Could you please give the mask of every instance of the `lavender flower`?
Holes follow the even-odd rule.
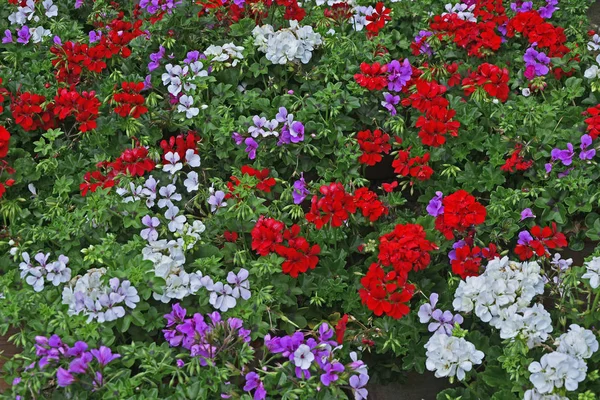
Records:
[[[250,160],[254,160],[256,157],[256,151],[258,147],[258,143],[251,137],[247,137],[244,142],[246,146],[245,151],[247,153]]]
[[[212,193],[208,200],[208,204],[211,205],[211,212],[216,212],[219,208],[227,206],[227,204],[224,200],[225,196],[225,192],[219,190],[213,193]]]
[[[521,231],[518,235],[518,244],[527,246],[533,239],[532,235],[527,231]]]
[[[306,183],[303,176],[302,172],[300,179],[295,181],[293,185],[292,195],[294,204],[301,204],[310,193],[306,186]]]
[[[232,134],[232,138],[236,144],[237,145],[239,145],[243,143],[244,141],[244,137],[240,134],[237,132],[233,132]]]
[[[586,134],[584,134],[581,138],[581,143],[580,147],[582,151],[581,152],[579,156],[580,160],[591,160],[596,154],[596,150],[593,148],[588,150],[588,147],[592,145],[592,139],[590,135]]]
[[[389,75],[388,78],[388,90],[396,92],[400,92],[408,82],[412,75],[412,68],[408,59],[403,59],[405,60],[401,63],[397,60],[391,61],[387,66]]]
[[[426,209],[426,210],[430,216],[436,217],[443,214],[444,212],[444,207],[442,201],[443,197],[443,193],[441,191],[437,191],[435,196],[431,199]]]
[[[8,29],[6,29],[4,33],[4,37],[2,39],[2,43],[5,44],[9,43],[13,43],[13,41],[12,32]]]
[[[94,356],[101,366],[105,366],[109,363],[116,359],[122,357],[118,354],[113,354],[110,348],[105,346],[101,346],[98,350],[94,349],[89,352]]]
[[[158,232],[156,229],[160,224],[159,218],[153,217],[149,216],[151,215],[147,215],[142,218],[142,224],[148,228],[142,230],[140,234],[143,239],[150,241],[154,241],[158,240]]]
[[[396,105],[400,103],[400,96],[398,95],[394,95],[388,92],[386,92],[382,95],[384,95],[384,101],[381,102],[382,107],[383,106],[390,112],[391,116],[395,116],[397,113],[395,106]]]
[[[344,372],[344,367],[341,363],[337,362],[332,362],[334,363],[329,363],[325,365],[323,369],[325,372],[320,378],[322,383],[326,386],[330,386],[331,383],[337,381],[339,377],[338,373]]]
[[[359,375],[354,375],[349,379],[349,383],[354,392],[355,400],[366,400],[368,395],[368,391],[365,387],[369,379],[369,376],[365,374],[361,374]]]
[[[166,52],[165,48],[161,45],[158,52],[150,54],[150,58],[151,62],[148,64],[148,68],[149,72],[151,72],[160,67],[160,62],[164,57],[166,53]]]
[[[451,311],[442,311],[437,309],[432,312],[432,319],[436,322],[431,322],[428,326],[428,331],[431,332],[445,334],[449,336],[451,335],[454,328],[455,324],[460,324],[464,321],[462,316],[459,314],[453,315]]]
[[[551,152],[552,161],[559,160],[561,161],[563,165],[568,166],[572,164],[572,159],[574,155],[573,145],[571,143],[567,143],[567,150],[562,150],[558,148],[554,148]]]
[[[90,43],[94,43],[100,40],[102,36],[102,32],[100,31],[90,31],[89,34],[89,41]]]
[[[428,56],[432,56],[433,55],[433,51],[431,47],[425,40],[428,37],[433,35],[433,33],[428,31],[422,30],[417,34],[415,38],[415,42],[419,45],[419,52],[420,54],[424,54]]]
[[[523,59],[526,65],[526,70],[525,75],[528,79],[532,79],[536,76],[542,76],[547,75],[549,71],[548,64],[550,63],[550,59],[544,52],[539,52],[532,46],[527,49],[524,55]]]
[[[522,221],[528,218],[535,218],[535,216],[530,208],[525,208],[521,213],[521,221]]]
[[[440,296],[434,292],[430,294],[429,303],[424,303],[419,309],[418,314],[421,323],[426,323],[430,321],[431,317]]]
[[[516,13],[521,13],[531,11],[533,8],[533,2],[529,1],[523,2],[524,1],[519,1],[515,3],[511,3],[510,6],[511,10]]]
[[[551,18],[554,12],[560,8],[556,7],[557,3],[558,5],[558,0],[546,0],[546,6],[541,7],[537,10],[539,14],[542,18],[547,19]]]
[[[244,391],[250,392],[252,390],[256,390],[253,398],[255,400],[262,400],[266,398],[266,391],[262,382],[259,376],[256,372],[251,372],[245,375],[246,382],[243,388]]]
[[[57,371],[57,383],[59,387],[67,387],[71,385],[75,382],[75,379],[72,374],[60,366]]]

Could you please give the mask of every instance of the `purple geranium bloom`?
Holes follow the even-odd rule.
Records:
[[[552,166],[553,167],[552,163],[546,163],[545,166],[545,170],[548,175],[552,170]]]
[[[81,7],[83,5],[84,1],[85,0],[76,0],[74,5],[75,9],[77,9]]]
[[[572,160],[574,153],[573,146],[571,143],[567,143],[567,148],[566,150],[562,150],[558,148],[554,148],[551,152],[552,160],[559,160],[561,161],[563,165],[568,166],[572,164]]]
[[[338,381],[339,377],[338,373],[344,372],[344,367],[341,363],[337,362],[332,362],[334,363],[329,363],[324,365],[323,369],[325,373],[321,375],[321,381],[325,386],[329,386],[333,382]]]
[[[258,374],[254,372],[250,372],[245,376],[246,382],[243,390],[248,392],[252,390],[256,389],[253,399],[256,400],[262,400],[266,398],[266,391],[262,382]]]
[[[100,31],[90,31],[89,34],[89,41],[90,43],[94,43],[100,40],[102,36],[102,32]]]
[[[77,341],[74,345],[74,346],[69,349],[66,354],[67,356],[74,357],[79,357],[87,351],[88,347],[87,343],[86,343],[82,341]]]
[[[444,212],[444,207],[442,201],[443,197],[443,193],[441,191],[437,191],[435,196],[431,199],[426,209],[426,210],[430,216],[436,217],[443,214]]]
[[[171,327],[172,325],[181,323],[184,321],[186,314],[186,309],[182,308],[180,304],[181,303],[177,303],[172,306],[172,312],[163,316],[165,317],[163,318],[167,319],[167,327]]]
[[[403,59],[405,60],[401,63],[397,60],[392,60],[387,66],[389,75],[388,78],[388,90],[396,92],[400,92],[410,79],[412,75],[412,68],[408,59]]]
[[[397,113],[395,106],[396,105],[400,103],[400,96],[398,95],[394,95],[388,92],[386,92],[382,95],[384,95],[384,101],[381,102],[382,107],[383,106],[390,112],[391,116],[395,116]]]
[[[528,218],[535,218],[535,216],[530,208],[525,208],[521,213],[521,221],[522,221]]]
[[[550,59],[545,53],[537,51],[533,46],[527,49],[524,55],[523,59],[527,67],[528,67],[529,73],[533,72],[535,76],[541,76],[546,75],[549,71],[548,64],[550,63]],[[532,76],[527,76],[530,78]]]
[[[245,139],[244,144],[245,142],[246,146],[245,152],[249,154],[248,155],[250,160],[254,160],[256,157],[256,151],[258,147],[258,143],[251,137]]]
[[[434,292],[430,294],[429,303],[424,303],[419,309],[418,314],[421,323],[426,323],[430,321],[431,317],[440,296]]]
[[[533,2],[529,1],[525,2],[521,1],[518,1],[518,2],[510,4],[510,7],[513,12],[520,13],[531,11],[533,8]]]
[[[185,362],[183,360],[179,359],[177,359],[176,362],[177,367],[179,368],[183,368],[185,366]]]
[[[365,387],[369,379],[369,376],[365,374],[358,375],[354,375],[349,379],[349,383],[353,390],[355,396],[355,400],[366,400],[368,395],[368,391]]]
[[[102,345],[99,349],[95,349],[91,350],[92,355],[96,358],[101,366],[104,366],[116,359],[122,357],[118,354],[113,354],[110,348]]]
[[[13,41],[12,32],[8,29],[6,29],[4,33],[5,34],[3,38],[2,39],[2,43],[5,44],[9,43],[13,43]]]
[[[557,174],[557,176],[559,179],[567,176],[575,169],[572,167],[564,171]]]
[[[459,313],[455,316],[448,310],[443,312],[438,309],[433,311],[431,317],[436,322],[431,322],[428,326],[428,331],[431,332],[441,333],[450,336],[454,327],[455,323],[461,324],[463,322],[463,318]]]
[[[528,245],[533,239],[532,235],[527,231],[521,231],[518,236],[518,244],[523,245]]]
[[[148,68],[149,72],[151,72],[160,67],[160,60],[164,57],[166,52],[165,48],[161,45],[158,52],[150,54],[150,58],[151,62],[148,64]]]
[[[288,112],[286,108],[285,107],[281,107],[280,106],[279,111],[276,115],[276,119],[277,121],[282,123],[287,121]]]
[[[232,134],[232,138],[236,144],[237,145],[239,145],[243,143],[244,141],[244,137],[240,134],[237,132],[233,132]]]
[[[75,382],[75,379],[72,374],[68,372],[68,371],[61,367],[59,367],[57,371],[57,382],[59,387],[65,387],[69,386]]]
[[[62,46],[62,42],[61,38],[57,35],[56,34],[53,38],[53,43],[57,45],[58,46]]]
[[[558,0],[547,0],[546,2],[546,6],[541,7],[537,10],[539,14],[542,18],[547,19],[551,18],[554,12],[560,8],[556,7],[557,3],[558,5]]]
[[[584,134],[581,138],[581,143],[580,147],[582,151],[581,152],[579,156],[581,160],[588,160],[592,159],[595,155],[597,151],[593,148],[588,150],[587,148],[592,145],[592,138],[589,134]]]
[[[255,138],[259,136],[265,136],[265,132],[263,128],[267,122],[267,120],[265,117],[261,117],[257,115],[253,116],[253,124],[255,125],[248,128],[248,132],[251,136]]]
[[[186,58],[182,61],[184,61],[184,63],[190,64],[199,60],[200,58],[205,59],[206,57],[198,51],[196,49],[195,51],[191,51],[187,53]]]
[[[415,38],[415,42],[419,44],[420,46],[419,50],[420,54],[424,54],[428,56],[429,56],[433,55],[433,51],[431,47],[428,43],[425,42],[425,38],[432,36],[433,34],[432,32],[421,30],[417,35]]]
[[[218,190],[213,194],[209,197],[208,202],[209,205],[211,205],[211,211],[214,212],[218,209],[222,207],[224,207],[228,204],[224,201],[225,195],[224,191]]]
[[[68,372],[72,374],[83,374],[87,372],[89,365],[93,358],[90,353],[84,353],[79,357],[74,359],[69,365]]]
[[[303,176],[302,172],[300,179],[295,181],[293,185],[292,195],[294,204],[301,204],[304,200],[310,193],[306,186],[306,183]]]
[[[17,42],[20,43],[24,44],[28,44],[31,37],[30,30],[25,24],[21,29],[17,31],[17,35],[18,37]]]

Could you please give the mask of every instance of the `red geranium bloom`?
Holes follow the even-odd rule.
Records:
[[[417,271],[425,269],[430,261],[430,251],[437,249],[436,245],[426,239],[426,234],[422,226],[417,224],[397,224],[393,231],[380,237],[379,252],[378,258],[380,263],[384,266],[391,266],[401,276],[407,276],[410,271]]]
[[[445,108],[449,105],[449,101],[442,97],[448,89],[446,87],[435,82],[429,82],[419,79],[416,82],[416,92],[410,95],[409,97],[402,100],[402,106],[411,106],[419,111],[424,113],[431,109],[434,106]]]
[[[332,183],[328,185],[321,186],[320,191],[323,196],[320,199],[315,195],[312,199],[310,212],[306,214],[307,221],[314,223],[317,229],[321,229],[325,224],[330,223],[332,227],[339,227],[350,217],[348,216],[356,211],[356,206],[353,195],[347,193],[341,183]]]
[[[377,36],[380,30],[385,26],[386,22],[392,19],[390,15],[391,10],[385,7],[383,2],[379,1],[376,5],[374,10],[372,14],[366,17],[367,22],[366,26],[366,30],[373,35]]]
[[[298,277],[299,273],[305,273],[310,269],[314,269],[318,263],[318,255],[320,252],[320,246],[316,244],[311,246],[304,237],[299,236],[300,228],[298,225],[294,225],[284,233],[284,237],[288,242],[288,246],[280,245],[275,246],[275,253],[287,259],[282,264],[282,272],[296,278]]]
[[[477,87],[482,87],[490,96],[498,99],[503,102],[507,101],[509,93],[508,80],[509,82],[509,75],[508,70],[489,63],[485,63],[478,66],[478,68],[476,72],[471,73],[471,75],[463,80],[463,84],[466,95],[470,95],[475,91]]]
[[[278,244],[283,243],[283,232],[286,226],[281,222],[272,218],[266,218],[261,215],[251,232],[252,241],[251,245],[252,249],[256,251],[258,255],[265,256],[276,250]]]
[[[506,160],[504,165],[501,168],[502,171],[509,172],[524,171],[530,168],[533,164],[533,160],[525,160],[521,154],[522,148],[522,144],[518,143],[512,152],[510,157]]]
[[[591,139],[596,139],[600,134],[600,105],[588,108],[585,113],[590,117],[584,120],[587,125],[587,130],[588,134],[593,138]]]
[[[442,201],[444,208],[444,212],[437,217],[435,223],[436,229],[442,233],[448,239],[454,239],[454,231],[463,232],[472,226],[481,224],[485,221],[486,213],[485,207],[478,202],[471,194],[463,190],[460,190],[452,194],[444,197]]]
[[[116,92],[113,96],[113,100],[117,105],[114,110],[119,115],[124,118],[130,116],[136,119],[148,111],[147,107],[143,106],[145,99],[140,93],[144,87],[144,82],[122,82],[121,87],[122,91]]]
[[[344,314],[342,318],[339,319],[335,327],[336,337],[336,341],[338,344],[342,344],[343,342],[344,337],[349,317],[348,314]]]
[[[489,247],[481,249],[482,248],[476,246],[471,248],[468,244],[456,249],[455,254],[456,258],[451,261],[452,271],[463,279],[469,276],[478,276],[481,265],[483,259],[491,260],[494,258],[499,256],[496,246],[490,243]]]
[[[398,183],[399,182],[395,181],[391,183],[383,183],[382,186],[383,190],[388,193],[389,193],[393,192],[396,187],[398,187]]]
[[[48,104],[43,110],[42,105],[46,100],[44,96],[33,93],[23,92],[18,97],[14,98],[11,107],[11,112],[15,122],[19,125],[26,131],[34,131],[41,128],[46,130],[54,128],[56,123],[51,112],[52,103]]]
[[[230,242],[236,242],[238,239],[238,235],[236,232],[226,231],[224,233],[224,237],[225,241]]]
[[[363,62],[360,66],[362,74],[355,74],[354,78],[359,85],[368,89],[369,90],[381,90],[388,85],[388,81],[385,75],[387,71],[387,64],[382,65],[377,62],[370,64]]]
[[[456,112],[445,107],[433,106],[427,111],[426,116],[420,116],[415,125],[417,128],[421,128],[419,132],[419,136],[423,144],[434,147],[438,147],[445,143],[446,139],[444,135],[449,134],[453,136],[458,136],[457,132],[461,122],[451,120],[456,115]]]
[[[9,149],[10,134],[6,128],[2,126],[0,126],[0,158],[6,157],[7,154]]]
[[[364,187],[356,190],[354,194],[354,201],[358,209],[360,209],[364,217],[369,219],[369,221],[374,222],[378,220],[382,215],[388,215],[388,208],[384,206],[382,202],[378,200],[377,194],[371,191],[368,188]]]
[[[161,141],[160,146],[163,150],[163,162],[167,162],[165,155],[169,152],[177,153],[181,160],[185,160],[185,155],[188,149],[193,149],[195,154],[198,154],[197,146],[201,139],[197,133],[193,131],[189,131],[185,134],[180,134],[176,137],[172,136],[170,137],[168,143],[165,139]]]
[[[362,153],[358,160],[360,163],[372,166],[376,164],[382,160],[382,154],[389,154],[391,147],[389,143],[390,136],[378,129],[377,129],[372,132],[369,130],[358,131],[357,138]]]
[[[428,164],[430,157],[430,153],[426,153],[421,157],[417,156],[412,158],[409,162],[410,171],[410,175],[418,180],[422,181],[429,180],[434,171]]]
[[[366,305],[376,316],[380,316],[384,314],[396,319],[401,318],[409,313],[410,309],[407,304],[413,296],[415,288],[413,285],[406,283],[406,279],[393,271],[386,274],[382,267],[374,262],[370,267],[365,277],[361,278],[361,284],[363,288],[359,289],[359,293],[362,303]]]
[[[392,163],[392,165],[396,174],[404,176],[408,176],[410,173],[410,168],[409,164],[410,158],[410,150],[402,150],[398,152],[397,156]]]

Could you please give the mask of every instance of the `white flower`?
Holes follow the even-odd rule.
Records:
[[[130,281],[126,280],[121,283],[120,287],[117,291],[124,299],[125,304],[131,309],[135,309],[137,304],[140,300],[140,298],[136,289],[136,288],[131,285]]]
[[[599,344],[594,333],[591,330],[585,329],[575,324],[571,324],[568,332],[561,335],[555,342],[558,352],[565,353],[578,358],[585,359],[589,358],[599,349]]]
[[[44,37],[48,36],[52,35],[51,34],[50,30],[48,30],[41,26],[39,26],[34,28],[30,28],[30,33],[32,42],[34,43],[38,43],[42,41]]]
[[[58,15],[58,6],[54,5],[52,0],[45,0],[41,3],[45,11],[45,14],[49,19]]]
[[[531,92],[529,88],[523,88],[522,91],[522,95],[526,97],[530,96],[531,94]]]
[[[11,24],[15,24],[24,25],[27,20],[31,20],[34,16],[35,10],[35,0],[27,0],[25,7],[18,7],[17,12],[11,14],[8,18]]]
[[[157,194],[157,190],[158,182],[151,174],[146,180],[144,184],[144,187],[142,191],[142,195],[146,197],[146,204],[148,208],[154,207],[154,202],[156,198]]]
[[[192,171],[187,174],[187,178],[184,181],[184,185],[185,185],[188,192],[197,191],[199,187],[198,177],[198,173],[194,171]]]
[[[588,42],[587,47],[589,51],[596,51],[600,49],[600,37],[598,34],[594,34],[590,42]]]
[[[250,284],[248,280],[249,272],[243,268],[236,274],[230,271],[227,277],[227,282],[233,286],[232,296],[237,299],[241,297],[242,299],[247,300],[251,297],[251,293],[249,289],[250,288]]]
[[[26,281],[28,284],[32,286],[35,292],[39,292],[43,290],[44,286],[44,276],[42,271],[42,267],[36,267],[29,270],[29,276],[27,276]]]
[[[201,164],[200,156],[198,154],[197,155],[193,149],[188,149],[187,151],[186,149],[185,159],[187,163],[190,167],[199,167]]]
[[[224,285],[220,282],[216,282],[212,287],[212,292],[209,298],[209,302],[214,308],[224,312],[236,306],[236,299],[232,295],[233,289],[228,285]]]
[[[311,351],[310,347],[305,344],[301,344],[294,353],[294,362],[295,366],[303,370],[309,369],[312,363],[315,358],[314,354]]]
[[[587,366],[583,360],[565,353],[555,352],[543,355],[540,362],[535,361],[530,364],[528,369],[531,373],[530,380],[538,391],[543,394],[552,392],[556,388],[564,388],[569,391],[577,390],[579,381],[580,383],[586,378]]]
[[[598,66],[599,65],[593,65],[587,69],[584,73],[584,77],[591,80],[591,79],[595,79],[599,77],[600,75],[600,70]],[[600,65],[600,56],[599,54],[596,58],[596,63]]]
[[[19,267],[21,271],[20,275],[21,279],[25,278],[25,276],[29,274],[30,269],[34,267],[33,266],[31,262],[29,254],[26,252],[22,252],[21,256],[23,260],[24,261],[19,264]]]
[[[165,218],[170,221],[168,224],[168,229],[172,232],[180,232],[183,230],[183,226],[186,221],[186,217],[183,215],[178,215],[179,211],[179,208],[175,206],[170,206],[165,213]]]
[[[586,273],[582,277],[582,279],[590,279],[590,285],[594,290],[600,286],[600,257],[595,257],[590,261],[585,263],[586,269],[587,269]]]
[[[167,206],[169,207],[173,206],[172,201],[181,201],[182,199],[181,194],[176,193],[176,185],[170,184],[166,186],[159,189],[159,193],[163,198],[158,201],[158,207],[163,208]]]
[[[151,242],[158,240],[158,233],[156,229],[160,224],[160,220],[156,217],[152,217],[149,215],[147,215],[142,218],[142,224],[148,228],[142,230],[140,234],[142,238]]]
[[[68,282],[71,278],[71,269],[67,267],[68,261],[69,263],[69,258],[63,255],[59,255],[59,260],[47,265],[46,269],[47,271],[46,280],[51,282],[55,287],[62,283]]]
[[[539,393],[536,389],[530,389],[524,393],[524,397],[523,400],[568,400],[568,398],[566,397],[561,396],[557,394],[543,394]]]
[[[435,371],[435,376],[439,378],[456,376],[460,380],[464,380],[466,372],[472,369],[473,365],[480,364],[484,356],[484,353],[476,349],[474,345],[463,338],[437,334],[439,335],[433,335],[425,345],[427,358],[426,362],[426,366],[429,371]]]
[[[183,164],[178,161],[180,161],[180,157],[178,153],[176,152],[167,152],[169,153],[165,154],[165,158],[168,163],[166,163],[163,167],[163,171],[166,172],[170,173],[172,175],[183,168]]]
[[[265,53],[267,59],[276,64],[285,64],[288,62],[299,61],[305,64],[309,62],[312,56],[312,51],[322,43],[322,39],[320,34],[314,32],[312,26],[299,26],[297,21],[290,21],[290,28],[281,30],[274,32],[272,26],[267,25],[253,29],[254,43],[258,50]]]
[[[180,104],[178,105],[177,109],[179,113],[185,112],[186,114],[186,118],[190,119],[198,115],[200,110],[196,107],[192,107],[194,101],[192,97],[187,95],[183,95],[179,100]]]

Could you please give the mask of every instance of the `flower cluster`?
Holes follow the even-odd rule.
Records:
[[[549,69],[550,59],[545,53],[537,51],[534,46],[530,46],[526,51],[523,57],[525,64],[526,68],[524,74],[526,78],[531,80],[538,76],[543,76],[549,73]]]
[[[463,79],[462,84],[466,95],[469,96],[474,94],[479,88],[490,96],[504,102],[508,101],[509,89],[508,85],[509,79],[509,74],[508,69],[499,67],[495,65],[487,63],[485,63],[478,66],[477,71],[472,72],[469,76]],[[480,94],[477,98],[482,98]]]
[[[35,255],[34,259],[37,263],[35,267],[29,256],[28,252],[24,252],[20,255],[24,261],[19,264],[20,272],[20,277],[33,287],[34,291],[39,292],[43,290],[45,282],[52,283],[53,286],[58,286],[62,283],[68,282],[71,278],[71,269],[68,268],[69,258],[61,254],[57,261],[49,262],[50,253],[45,254],[41,252]]]
[[[378,199],[377,195],[366,188],[361,188],[356,191],[354,195],[347,193],[341,183],[336,182],[328,185],[322,185],[319,192],[323,195],[320,199],[316,194],[312,199],[310,212],[306,214],[306,220],[314,224],[317,229],[321,229],[325,225],[329,223],[335,228],[341,226],[349,219],[350,215],[355,213],[357,210],[361,210],[362,214],[372,222],[376,221],[383,215],[388,213],[388,209]]]
[[[435,376],[439,378],[444,377],[452,377],[456,376],[458,380],[464,380],[467,372],[471,371],[474,365],[481,364],[484,357],[484,353],[476,349],[474,345],[463,338],[441,334],[434,334],[425,345],[426,350],[426,368],[430,371],[435,371]]]
[[[277,31],[270,25],[256,26],[252,32],[254,39],[254,44],[260,52],[265,53],[267,59],[274,64],[285,64],[289,62],[299,62],[306,64],[311,60],[313,51],[321,45],[323,41],[320,34],[314,32],[312,26],[300,26],[296,20],[290,20],[290,28],[284,28]]]
[[[544,282],[539,264],[535,262],[518,263],[509,261],[508,257],[496,258],[488,263],[483,274],[469,277],[461,281],[455,293],[453,304],[455,310],[461,312],[469,312],[474,311],[478,317],[500,331],[500,337],[504,339],[522,338],[530,348],[547,340],[549,334],[553,329],[550,315],[541,304],[529,305],[534,297],[544,292]]]
[[[244,344],[250,341],[250,330],[243,328],[243,321],[237,318],[228,318],[225,322],[217,311],[209,314],[206,317],[198,313],[186,319],[187,310],[177,303],[172,306],[172,311],[164,316],[167,321],[166,329],[163,329],[163,335],[171,347],[182,347],[190,351],[190,356],[198,358],[200,365],[205,366],[213,363],[216,359],[220,358],[226,361],[235,356]]]
[[[495,245],[490,243],[488,247],[483,248],[476,246],[469,245],[466,240],[460,240],[453,244],[453,249],[449,254],[450,261],[452,268],[452,272],[458,275],[463,279],[469,276],[475,276],[479,275],[482,262],[485,258],[490,261],[499,256]]]
[[[430,179],[434,172],[432,168],[428,165],[430,160],[430,153],[428,152],[424,153],[423,156],[415,156],[411,157],[411,150],[410,148],[406,150],[400,150],[392,163],[395,173],[401,176],[414,178],[420,181],[425,181]]]
[[[85,132],[96,129],[97,125],[96,121],[99,115],[99,108],[101,104],[94,91],[78,93],[74,90],[60,89],[58,93],[55,97],[52,111],[57,118],[61,121],[72,116],[79,125],[79,132]]]
[[[449,240],[454,238],[454,232],[464,232],[476,225],[482,224],[485,220],[486,214],[486,210],[484,206],[476,201],[475,197],[462,189],[450,195],[445,196],[440,192],[430,201],[427,209],[428,213],[436,218],[435,223],[436,229],[442,233]]]
[[[46,100],[45,96],[40,95],[28,92],[23,92],[12,99],[12,103],[10,108],[14,121],[26,131],[34,131],[41,128],[45,130],[51,129],[55,127],[55,121],[51,109],[51,105],[46,105]]]
[[[509,158],[505,160],[505,164],[499,168],[503,171],[513,173],[517,171],[525,171],[532,167],[533,163],[533,160],[525,160],[522,154],[523,150],[523,144],[517,143],[514,148]]]
[[[358,131],[357,138],[362,153],[358,159],[359,163],[365,164],[371,166],[375,165],[382,160],[382,154],[389,154],[391,147],[389,143],[390,136],[386,133],[383,133],[379,128],[373,131],[369,130]]]
[[[422,226],[417,224],[397,224],[393,231],[384,235],[379,238],[379,252],[378,259],[382,266],[392,267],[397,274],[401,276],[406,277],[410,271],[419,271],[425,269],[430,262],[430,252],[438,248],[436,245],[426,239],[426,233]]]
[[[72,347],[63,342],[57,334],[50,337],[36,336],[35,341],[36,357],[40,358],[28,367],[26,371],[34,368],[36,364],[41,370],[56,369],[55,378],[59,387],[67,387],[79,383],[84,387],[89,386],[94,391],[99,390],[104,384],[107,365],[121,357],[119,354],[113,353],[111,349],[105,346],[94,349],[90,348],[88,344],[82,341],[76,341]]]
[[[552,223],[552,227],[545,227],[535,226],[528,231],[521,231],[518,236],[518,243],[514,251],[522,261],[531,259],[535,256],[541,257],[550,255],[548,249],[553,249],[561,247],[566,247],[568,243],[564,234],[557,231],[556,223]]]
[[[106,273],[106,268],[88,270],[86,274],[77,276],[64,287],[62,295],[62,303],[70,308],[68,310],[69,315],[75,315],[82,314],[88,317],[88,323],[95,319],[100,323],[113,321],[125,316],[126,311],[124,306],[130,309],[135,309],[137,304],[141,300],[136,289],[128,280],[121,281],[117,278],[110,278],[108,286],[104,283],[103,278]]]
[[[414,294],[415,289],[414,285],[407,283],[407,278],[406,274],[401,274],[393,270],[386,273],[380,264],[374,263],[369,268],[368,272],[361,280],[362,288],[358,290],[359,295],[363,304],[367,306],[376,316],[380,316],[384,314],[396,319],[401,318],[411,312],[408,304]]]
[[[144,88],[144,82],[122,82],[120,90],[114,93],[112,98],[115,105],[114,112],[124,118],[131,116],[131,117],[136,119],[149,111],[144,105],[144,98],[140,93]]]
[[[600,285],[600,257],[594,257],[589,261],[585,263],[586,271],[582,278],[583,279],[589,279],[589,284],[593,289],[597,289]]]

